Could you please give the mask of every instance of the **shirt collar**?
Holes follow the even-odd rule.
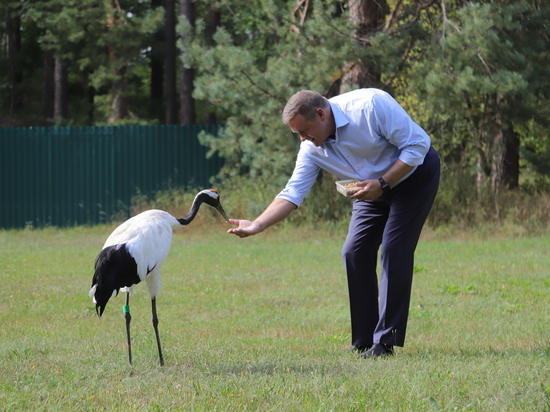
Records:
[[[346,116],[341,110],[339,106],[329,101],[329,103],[331,107],[332,113],[334,117],[335,123],[336,128],[335,139],[338,140],[338,129],[348,124],[349,122],[348,118]]]

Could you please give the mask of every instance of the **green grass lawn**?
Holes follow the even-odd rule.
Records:
[[[160,368],[150,318],[150,303],[144,285],[137,285],[131,301],[134,367],[128,365],[122,309],[124,294],[110,301],[102,319],[98,318],[88,293],[95,258],[112,227],[10,231],[0,231],[0,411],[439,411],[550,411],[550,238],[526,238],[490,240],[438,240],[435,235],[418,246],[407,343],[393,358],[385,360],[360,360],[346,349],[350,347],[347,287],[340,257],[342,237],[289,229],[269,232],[243,240],[226,234],[224,225],[209,227],[209,235],[190,228],[178,231],[163,271],[163,292],[157,303],[166,367]]]

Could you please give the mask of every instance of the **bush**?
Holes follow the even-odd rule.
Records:
[[[477,183],[472,177],[459,173],[443,175],[438,194],[428,220],[428,225],[432,228],[478,229],[492,227],[496,230],[507,227],[523,228],[520,232],[535,234],[540,234],[548,231],[550,220],[550,191],[534,191],[530,185],[525,185],[516,190],[508,190],[495,193],[488,189],[478,188]]]
[[[478,190],[472,178],[459,173],[453,174],[443,174],[438,194],[427,222],[428,228],[445,233],[455,233],[466,230],[497,232],[505,231],[509,234],[544,234],[548,232],[550,220],[550,192],[533,191],[531,186],[512,191],[505,191],[495,194],[488,190]],[[336,179],[328,174],[322,173],[304,202],[279,228],[289,225],[324,231],[328,234],[343,233],[347,230],[351,209],[351,201],[337,193],[334,183]],[[243,176],[236,176],[220,184],[211,186],[220,192],[222,203],[229,216],[236,219],[254,219],[267,207],[282,188],[275,185],[273,181],[262,179],[253,179]],[[200,189],[176,189],[158,192],[151,198],[142,195],[134,198],[132,210],[134,214],[149,208],[157,208],[165,210],[178,217],[184,216],[188,211],[194,197]],[[193,224],[194,228],[219,221],[219,213],[204,206]]]

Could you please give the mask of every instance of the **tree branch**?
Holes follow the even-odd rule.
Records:
[[[240,70],[240,73],[246,77],[246,78],[252,85],[263,93],[271,98],[278,100],[277,96],[274,95],[267,90],[259,86],[244,70]]]

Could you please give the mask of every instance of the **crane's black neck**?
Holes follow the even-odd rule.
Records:
[[[183,226],[185,226],[192,222],[199,210],[201,205],[203,202],[199,200],[195,199],[188,214],[185,217],[181,218],[177,218],[178,222]]]

